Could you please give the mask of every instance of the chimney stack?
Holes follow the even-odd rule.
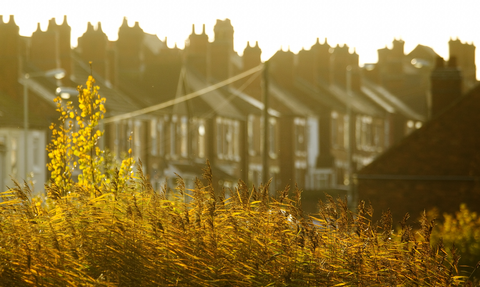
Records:
[[[451,57],[446,66],[442,57],[437,57],[435,67],[431,75],[431,103],[430,116],[435,117],[447,108],[454,102],[462,96],[462,76],[460,71],[457,66],[457,61],[456,57]]]

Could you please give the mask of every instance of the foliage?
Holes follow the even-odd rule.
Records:
[[[458,257],[454,249],[449,257],[443,245],[432,248],[430,241],[432,223],[423,216],[421,232],[417,235],[407,223],[408,215],[402,222],[402,232],[392,232],[392,220],[389,213],[385,213],[378,225],[371,222],[373,209],[361,202],[356,213],[348,210],[346,201],[331,199],[320,203],[318,216],[304,216],[301,206],[301,191],[297,189],[290,198],[288,186],[274,198],[268,195],[268,185],[249,188],[241,181],[227,196],[224,190],[214,191],[210,166],[207,161],[203,181],[197,180],[193,189],[187,189],[180,175],[175,193],[165,187],[158,191],[154,190],[143,174],[140,163],[137,174],[132,175],[131,168],[133,161],[129,156],[110,177],[102,168],[103,154],[97,148],[99,134],[96,125],[101,117],[103,101],[90,77],[86,89],[79,89],[84,98],[80,112],[76,112],[71,103],[56,106],[61,114],[59,127],[52,126],[54,136],[48,148],[51,160],[48,167],[52,172],[52,180],[46,187],[48,194],[47,202],[32,197],[28,186],[15,183],[14,187],[1,194],[0,212],[0,282],[7,286],[295,286],[459,286],[464,278],[457,276]],[[83,174],[76,183],[71,176],[76,162]]]
[[[461,255],[460,264],[465,267],[465,271],[469,276],[476,275],[476,277],[480,277],[478,270],[480,266],[480,218],[477,213],[469,210],[466,204],[461,204],[459,210],[454,215],[445,213],[443,216],[443,223],[438,225],[434,230],[432,234],[432,240],[437,241],[443,240],[444,243],[449,245],[454,244],[457,246],[459,254]],[[471,270],[474,265],[475,269]]]
[[[72,173],[77,166],[82,173],[78,176],[77,186],[81,186],[95,193],[101,186],[110,183],[110,179],[113,175],[109,173],[110,169],[102,170],[105,163],[106,154],[98,146],[98,142],[103,133],[98,128],[99,120],[103,119],[104,115],[106,111],[104,105],[106,99],[101,97],[98,92],[99,87],[95,85],[95,81],[93,77],[89,76],[84,89],[81,85],[77,88],[78,92],[79,110],[75,109],[71,101],[63,103],[61,98],[57,97],[55,100],[60,117],[58,126],[52,123],[50,127],[52,131],[52,140],[47,148],[50,161],[47,165],[49,171],[51,171],[52,184],[60,190],[62,195],[72,191],[73,186]],[[117,184],[124,187],[126,175],[131,172],[134,163],[129,149],[129,156],[122,163],[120,170]]]

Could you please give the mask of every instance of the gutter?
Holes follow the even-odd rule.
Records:
[[[364,180],[395,180],[418,181],[475,181],[480,180],[480,177],[476,176],[454,176],[448,175],[444,176],[440,175],[408,175],[386,174],[354,174],[353,176],[354,180],[359,180],[357,179]]]

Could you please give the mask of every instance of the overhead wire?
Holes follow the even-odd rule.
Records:
[[[215,90],[219,89],[223,87],[262,70],[264,64],[261,64],[253,68],[237,75],[215,84],[199,90],[188,94],[184,96],[177,98],[158,104],[135,111],[126,113],[118,115],[103,119],[103,123],[105,124],[117,121],[131,118],[152,112],[172,106],[177,104],[197,97]]]
[[[237,93],[242,92],[246,87],[247,87],[256,79],[261,75],[261,70],[260,70],[251,74],[249,78],[238,88],[236,89],[236,93],[232,93],[221,102],[217,108],[217,110],[233,100],[236,96],[237,98]],[[211,116],[215,113],[215,109],[212,108],[201,115],[200,118],[207,118]],[[189,135],[197,128],[193,125],[189,125],[188,129],[188,133]],[[157,138],[157,140],[163,141],[163,145],[168,140],[164,138],[163,140]],[[177,90],[181,89],[182,85],[180,81],[178,85]],[[184,76],[185,71],[182,69],[180,77]],[[150,148],[146,145],[143,149],[143,151],[147,150]],[[245,76],[246,77],[249,75]],[[156,143],[159,144],[161,143]]]

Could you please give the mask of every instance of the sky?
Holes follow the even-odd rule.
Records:
[[[477,15],[480,10],[480,0],[459,0],[455,1],[433,0],[400,1],[382,0],[318,0],[314,1],[298,0],[245,0],[241,1],[223,0],[173,0],[169,1],[157,0],[114,0],[60,0],[0,0],[0,14],[8,22],[8,15],[14,15],[21,35],[30,36],[40,22],[42,30],[46,30],[49,19],[55,17],[59,25],[63,20],[63,15],[67,15],[68,22],[72,29],[72,47],[77,46],[77,40],[86,30],[87,22],[102,22],[102,28],[110,40],[116,40],[123,17],[127,17],[130,27],[137,21],[146,33],[155,34],[162,40],[167,37],[169,47],[176,45],[182,49],[195,23],[197,33],[201,33],[202,25],[206,24],[206,33],[213,42],[213,28],[217,19],[229,18],[234,28],[234,49],[241,55],[248,42],[253,43],[258,40],[262,53],[262,59],[267,60],[279,49],[297,52],[303,48],[309,49],[319,37],[321,44],[326,39],[331,46],[347,44],[360,55],[360,64],[377,62],[377,49],[390,46],[394,39],[403,39],[405,43],[405,53],[409,52],[419,44],[430,46],[442,57],[448,58],[448,39],[458,37],[461,41],[480,45],[480,19]],[[480,57],[476,54],[476,65],[480,68]]]

